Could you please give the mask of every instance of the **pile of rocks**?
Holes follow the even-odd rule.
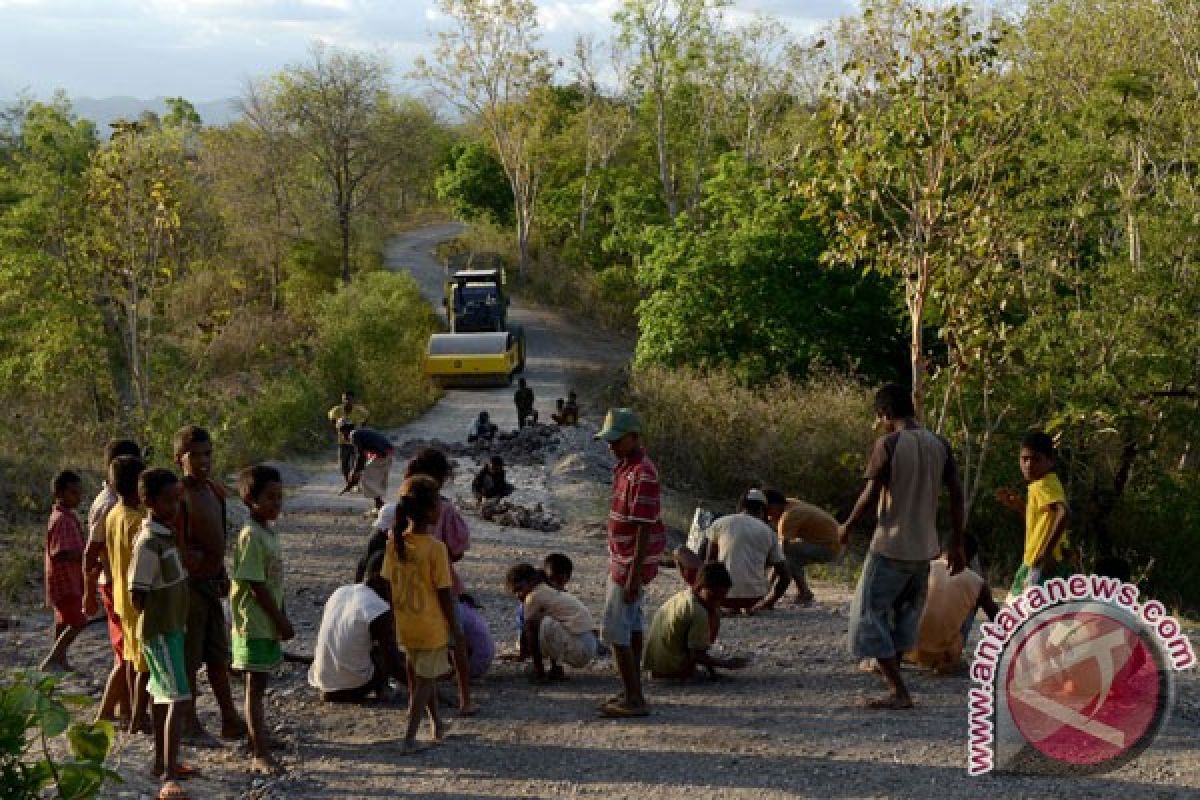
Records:
[[[479,508],[479,513],[482,518],[497,525],[523,528],[547,532],[559,531],[562,527],[562,519],[552,512],[545,510],[540,502],[531,508],[503,499],[486,500]]]
[[[494,441],[468,443],[456,442],[450,443],[435,439],[429,440],[419,439],[409,440],[397,445],[396,454],[399,459],[409,459],[424,447],[434,447],[454,457],[471,457],[480,465],[495,454],[501,456],[507,465],[531,466],[544,464],[559,442],[560,436],[558,425],[535,424],[516,431],[499,433]]]

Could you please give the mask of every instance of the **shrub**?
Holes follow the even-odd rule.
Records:
[[[833,375],[820,375],[803,384],[786,379],[758,388],[745,388],[728,372],[644,368],[632,373],[628,399],[644,419],[646,442],[667,483],[707,496],[732,500],[754,480],[834,511],[848,510],[861,487],[861,472],[872,441],[871,394],[856,382]]]

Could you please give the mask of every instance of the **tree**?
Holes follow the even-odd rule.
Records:
[[[860,263],[902,282],[909,317],[912,390],[918,409],[924,404],[928,363],[925,336],[934,297],[947,308],[953,306],[951,275],[966,251],[1007,254],[987,243],[991,228],[975,225],[979,211],[997,189],[997,171],[1014,139],[1013,115],[983,104],[998,40],[996,33],[973,29],[970,11],[960,5],[930,11],[901,0],[870,0],[857,27],[842,32],[855,48],[842,69],[848,85],[830,84],[828,145],[814,148],[819,176],[800,187],[820,205],[834,235],[827,258],[849,264]]]
[[[335,214],[340,238],[340,275],[344,284],[351,280],[351,256],[354,215],[362,204],[367,184],[405,153],[406,129],[387,86],[389,70],[382,58],[338,50],[328,50],[320,44],[312,46],[309,61],[289,68],[275,76],[267,92],[296,147],[310,158],[322,180],[327,201]],[[249,107],[255,100],[246,96],[242,107]]]
[[[457,145],[451,150],[449,162],[435,181],[439,198],[449,203],[456,215],[466,220],[481,219],[497,225],[508,225],[513,223],[513,196],[507,185],[504,170],[488,145],[475,140]]]
[[[519,259],[519,275],[523,277],[529,261],[529,242],[544,163],[540,150],[546,121],[534,94],[549,84],[552,70],[548,54],[538,46],[537,9],[532,0],[438,0],[438,9],[452,21],[453,29],[439,33],[433,62],[418,58],[415,74],[483,127],[490,137],[509,184],[513,197]]]

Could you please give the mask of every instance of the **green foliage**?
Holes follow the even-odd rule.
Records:
[[[428,407],[434,397],[433,389],[421,373],[421,361],[429,336],[437,327],[433,312],[421,296],[415,281],[407,274],[377,272],[363,276],[354,284],[320,299],[315,321],[316,346],[315,367],[327,396],[335,396],[346,387],[352,387],[360,397],[369,399],[373,417],[380,423],[411,418]]]
[[[678,221],[678,227],[659,226],[647,232],[651,248],[638,277],[647,295],[639,307],[638,364],[729,369],[745,383],[762,383],[782,374],[803,378],[813,366],[832,366],[846,371],[858,369],[866,376],[889,375],[904,353],[894,301],[882,282],[844,270],[823,268],[818,261],[826,243],[814,224],[804,221],[803,204],[787,194],[770,190],[756,169],[737,156],[729,155],[719,161],[698,208]]]
[[[449,204],[457,216],[470,221],[478,220],[505,226],[513,224],[513,196],[501,164],[487,145],[476,140],[455,145],[436,182],[436,189],[439,199]]]
[[[120,781],[119,775],[103,765],[115,740],[115,731],[111,722],[103,721],[92,723],[72,722],[68,706],[89,705],[89,698],[61,694],[57,678],[39,673],[16,672],[0,680],[0,784],[5,790],[4,797],[14,800],[37,800],[49,796],[66,800],[85,800],[96,797],[106,784]],[[60,737],[65,738],[71,756],[65,760],[51,756],[49,742]]]

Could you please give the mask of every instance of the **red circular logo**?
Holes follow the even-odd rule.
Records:
[[[1087,611],[1065,611],[1039,619],[1035,628],[1023,639],[1010,662],[1004,684],[1011,716],[1023,739],[1047,757],[1067,765],[1096,766],[1128,754],[1155,732],[1155,724],[1167,699],[1161,686],[1159,668],[1150,648],[1138,633],[1113,616]]]

